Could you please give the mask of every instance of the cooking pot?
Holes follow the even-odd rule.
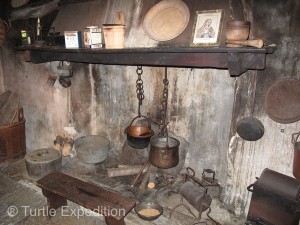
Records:
[[[154,133],[151,129],[151,124],[149,118],[148,118],[144,116],[138,116],[134,118],[130,124],[125,130],[125,134],[126,132],[128,145],[134,148],[141,149],[145,148],[149,145],[150,139],[153,135]],[[144,126],[132,126],[133,122],[138,118],[140,118],[143,117],[147,119],[148,123],[148,127]]]
[[[179,162],[179,147],[180,143],[177,139],[170,137],[155,137],[150,140],[150,147],[149,160],[151,164],[159,168],[165,169],[175,167]]]
[[[237,125],[237,132],[242,139],[249,141],[255,141],[260,139],[264,134],[264,126],[261,122],[261,121],[251,116],[247,117],[246,117],[240,120],[239,121]]]

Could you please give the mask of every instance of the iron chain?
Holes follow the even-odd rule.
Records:
[[[143,71],[142,66],[137,66],[137,68],[136,72],[138,76],[138,78],[136,82],[136,90],[138,102],[138,114],[139,118],[141,116],[140,107],[142,104],[143,99],[144,101],[144,95],[143,84],[143,80],[141,78],[142,73],[143,75]]]
[[[169,83],[167,75],[167,67],[165,67],[165,77],[163,81],[164,86],[163,93],[162,109],[161,114],[161,120],[160,127],[161,131],[160,132],[160,136],[165,137],[167,136],[167,124],[168,124],[166,120],[167,115],[167,111],[168,95],[168,87]]]

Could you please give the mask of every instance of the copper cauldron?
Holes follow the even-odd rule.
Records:
[[[125,134],[126,132],[128,145],[134,148],[141,149],[145,148],[149,145],[150,139],[153,135],[154,133],[151,129],[151,125],[150,121],[147,117],[143,116],[138,116],[134,118],[130,124],[125,130]],[[148,122],[148,126],[132,126],[133,122],[138,118],[139,118],[142,117],[146,118]]]
[[[177,139],[170,137],[155,137],[150,140],[150,149],[149,160],[151,164],[159,168],[161,168],[165,169],[175,167],[179,162],[179,147],[180,143]]]

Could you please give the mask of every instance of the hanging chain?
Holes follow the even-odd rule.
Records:
[[[162,109],[161,113],[161,117],[160,130],[161,128],[160,135],[162,137],[166,137],[167,135],[167,124],[168,124],[166,120],[167,115],[167,111],[168,95],[168,87],[169,83],[167,75],[167,67],[165,67],[165,77],[163,81],[164,86],[163,93]]]
[[[71,106],[71,91],[69,87],[67,90],[67,106],[68,110],[67,108],[68,114],[68,123],[69,127],[71,125],[73,125],[73,116]]]
[[[142,66],[137,66],[137,68],[136,72],[138,76],[138,78],[136,82],[136,90],[138,102],[138,116],[141,117],[140,107],[142,104],[143,99],[144,101],[144,96],[143,83],[143,79],[142,81],[141,76],[143,72]]]

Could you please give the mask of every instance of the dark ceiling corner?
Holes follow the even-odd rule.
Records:
[[[0,18],[6,21],[8,20],[9,5],[10,1],[11,0],[1,0],[0,3]]]

